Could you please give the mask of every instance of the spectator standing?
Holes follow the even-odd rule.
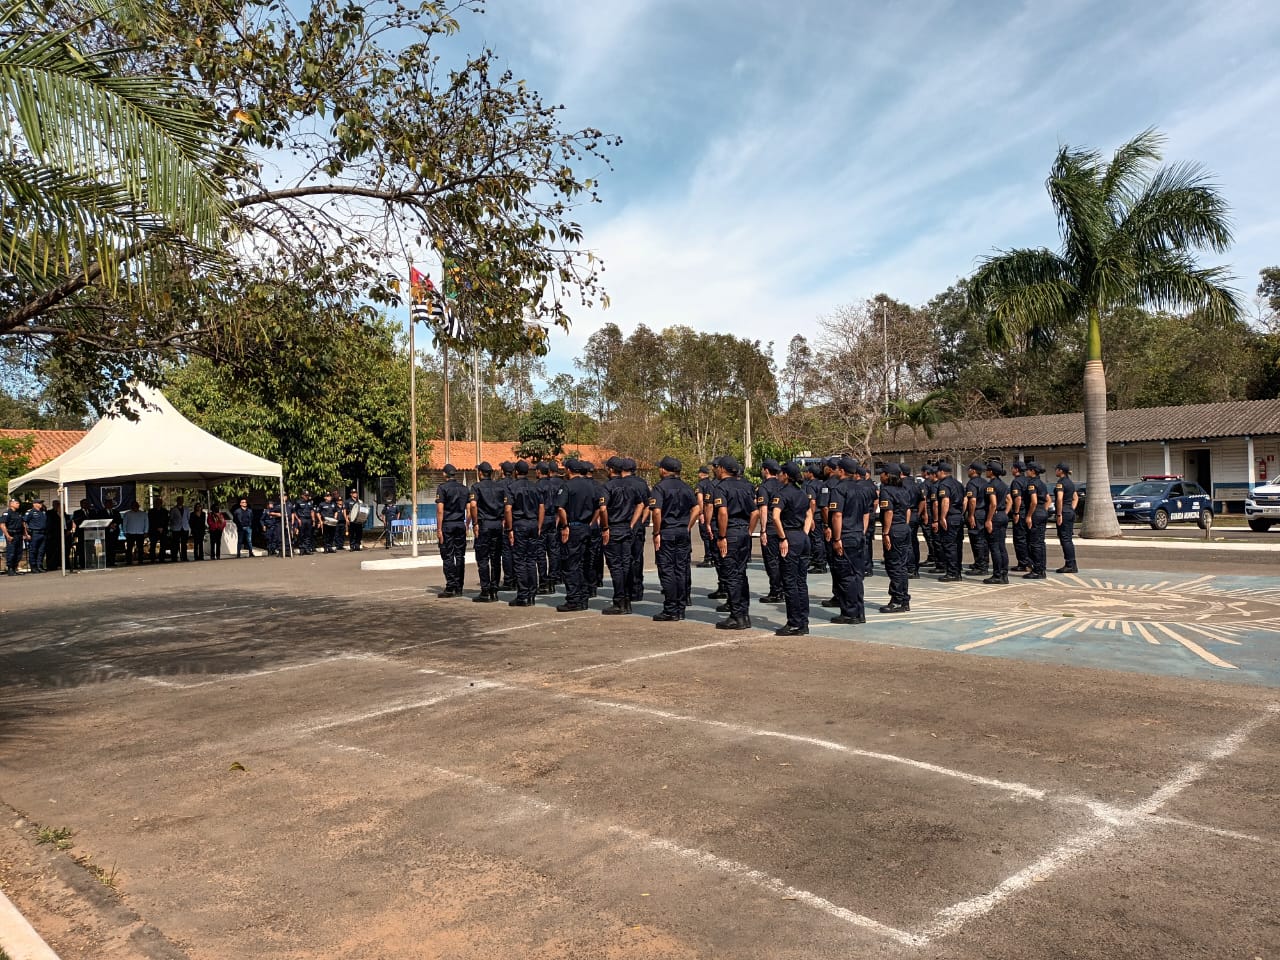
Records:
[[[153,563],[169,559],[168,552],[169,512],[165,507],[162,498],[156,497],[148,514],[149,548],[149,560]]]
[[[192,510],[190,518],[190,524],[193,542],[194,556],[195,561],[205,560],[205,539],[208,522],[208,516],[201,505],[197,504]]]
[[[246,498],[240,498],[238,507],[233,511],[233,518],[237,528],[238,536],[236,554],[236,558],[241,558],[241,550],[247,550],[250,558],[254,557],[252,546],[254,519],[254,513]]]
[[[130,565],[134,563],[141,565],[143,561],[143,543],[148,531],[149,521],[148,514],[141,510],[140,503],[136,500],[132,502],[131,508],[122,515],[122,524],[125,537],[125,564]]]
[[[223,533],[227,524],[227,517],[220,508],[219,504],[214,503],[210,509],[207,518],[207,524],[209,535],[209,559],[214,560],[220,559]]]
[[[178,497],[174,506],[169,513],[170,551],[170,558],[184,562],[188,561],[188,543],[190,536],[190,510],[185,505],[183,497]]]

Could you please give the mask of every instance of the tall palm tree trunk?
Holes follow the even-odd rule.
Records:
[[[1084,420],[1087,466],[1087,499],[1086,518],[1081,534],[1086,538],[1109,539],[1122,537],[1122,532],[1112,507],[1107,444],[1107,397],[1105,372],[1101,356],[1100,316],[1096,307],[1090,309],[1088,324],[1088,356],[1084,373]]]

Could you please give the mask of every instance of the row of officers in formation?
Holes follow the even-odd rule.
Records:
[[[1058,464],[1052,491],[1038,462],[1014,462],[1010,481],[1001,461],[972,462],[963,484],[947,461],[925,466],[918,478],[902,463],[865,465],[850,456],[834,456],[808,466],[765,460],[758,487],[743,478],[741,465],[731,456],[717,457],[692,487],[682,479],[682,462],[668,455],[658,463],[661,479],[651,488],[631,458],[610,457],[607,482],[597,482],[593,463],[568,459],[561,477],[553,463],[503,463],[498,477],[489,462],[478,464],[480,479],[469,488],[456,480],[456,468],[447,464],[436,497],[437,526],[446,583],[441,597],[462,596],[467,529],[472,528],[481,590],[473,602],[497,602],[499,590],[515,590],[511,606],[530,606],[538,594],[555,594],[561,582],[567,591],[560,612],[584,611],[601,586],[606,563],[612,583],[612,602],[605,615],[627,615],[644,596],[644,539],[651,534],[664,605],[654,621],[682,621],[691,598],[692,543],[696,535],[704,542],[703,566],[716,568],[719,627],[731,631],[751,628],[747,568],[757,533],[769,586],[759,603],[785,605],[787,619],[778,636],[806,635],[810,622],[809,573],[829,573],[833,595],[821,605],[839,609],[836,624],[865,624],[864,578],[873,574],[873,546],[879,521],[883,570],[889,580],[889,602],[878,609],[885,615],[910,611],[909,581],[930,565],[944,583],[962,582],[962,542],[967,534],[974,554],[968,573],[988,573],[982,583],[1008,584],[1010,571],[1006,539],[1012,527],[1017,572],[1029,580],[1046,578],[1046,533],[1051,509],[1065,561],[1058,573],[1076,573],[1073,529],[1079,500],[1067,463]],[[922,561],[921,534],[928,549]]]

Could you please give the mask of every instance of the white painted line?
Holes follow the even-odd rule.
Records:
[[[920,937],[839,906],[816,894],[796,887],[740,862],[718,856],[708,851],[684,846],[674,841],[625,826],[595,822],[567,808],[519,793],[472,775],[435,766],[399,761],[373,750],[325,741],[325,745],[348,752],[361,753],[386,762],[423,769],[443,779],[466,785],[486,794],[504,799],[526,809],[543,814],[555,814],[635,845],[668,854],[706,869],[746,882],[783,900],[798,902],[852,926],[859,927],[906,946],[922,946],[926,943]]]
[[[955,932],[968,922],[990,912],[1010,897],[1047,878],[1085,854],[1100,847],[1114,837],[1123,827],[1136,828],[1140,823],[1139,817],[1150,817],[1168,802],[1202,777],[1212,761],[1224,759],[1238,750],[1253,732],[1280,713],[1280,705],[1272,704],[1267,709],[1215,743],[1206,753],[1205,759],[1190,762],[1145,801],[1128,810],[1120,817],[1107,817],[1102,824],[1069,837],[1045,855],[1003,881],[990,891],[948,907],[938,913],[931,924],[917,935],[926,944]]]
[[[736,639],[708,643],[633,657],[617,661],[596,664],[573,669],[568,672],[572,674],[592,671],[612,667],[618,667],[634,663],[658,658],[662,658],[712,648],[740,645],[750,638],[734,638]]]
[[[492,629],[472,634],[470,636],[486,636],[534,628],[547,625],[582,620],[582,617],[561,617],[506,627]],[[465,637],[454,639],[466,639]]]
[[[312,668],[343,661],[367,661],[394,662],[387,656],[371,653],[355,653],[338,655],[300,663],[242,673],[222,674],[212,678],[188,683],[175,681],[153,676],[137,676],[121,670],[127,677],[156,686],[181,689],[194,689],[219,684]]]
[[[60,960],[25,918],[0,890],[0,944],[12,960]]]
[[[356,715],[342,717],[300,728],[299,733],[306,734],[359,723],[395,713],[427,708],[472,692],[505,689],[505,684],[476,680],[466,687],[438,694],[428,698],[405,702],[401,701],[388,706]]]

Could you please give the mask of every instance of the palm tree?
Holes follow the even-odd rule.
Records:
[[[1241,305],[1222,267],[1198,268],[1192,252],[1202,248],[1222,253],[1232,241],[1226,204],[1199,166],[1186,164],[1158,167],[1163,137],[1150,128],[1117,149],[1109,164],[1097,152],[1061,147],[1046,184],[1062,236],[1061,250],[1013,249],[985,258],[971,280],[968,306],[988,317],[987,334],[992,346],[1007,347],[1016,336],[1076,329],[1085,321],[1087,354],[1084,379],[1087,479],[1097,501],[1106,502],[1110,487],[1107,453],[1106,383],[1102,355],[1102,318],[1115,308],[1137,306],[1197,310],[1221,322],[1237,317]],[[1090,537],[1119,537],[1122,533],[1111,510],[1090,510],[1086,530]]]
[[[935,428],[951,420],[948,409],[950,398],[950,390],[935,390],[917,399],[898,399],[891,402],[885,421],[886,432],[891,432],[900,426],[906,426],[911,430],[914,441],[918,441],[919,433],[923,432],[928,439],[933,440]]]

